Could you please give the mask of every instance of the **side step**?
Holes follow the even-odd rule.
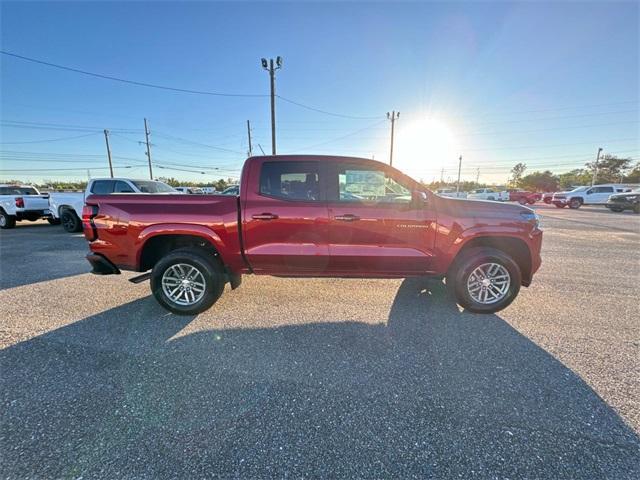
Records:
[[[130,282],[136,284],[141,283],[151,278],[151,272],[148,272],[141,275],[129,279]]]

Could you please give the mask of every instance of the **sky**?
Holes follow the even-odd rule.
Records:
[[[563,173],[594,159],[599,146],[607,153],[639,159],[639,7],[637,2],[374,2],[256,2],[1,2],[1,51],[37,60],[131,81],[209,93],[197,94],[133,85],[43,65],[4,54],[0,55],[0,179],[44,180],[83,179],[109,175],[103,129],[109,129],[115,175],[147,179],[143,119],[148,118],[154,176],[206,182],[238,176],[248,150],[246,120],[251,122],[254,154],[271,152],[269,74],[260,66],[260,58],[283,57],[283,66],[276,73],[276,128],[278,153],[351,155],[389,162],[390,127],[386,112],[400,111],[395,127],[394,165],[419,180],[455,180],[462,155],[462,179],[504,184],[514,163],[525,162],[529,172],[545,169]],[[210,92],[245,96],[216,96]]]

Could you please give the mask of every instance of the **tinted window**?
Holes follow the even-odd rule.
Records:
[[[141,192],[146,193],[164,193],[175,192],[176,190],[171,187],[163,182],[153,181],[131,181]]]
[[[34,188],[30,187],[12,186],[6,187],[0,187],[0,194],[5,195],[38,195],[38,192]]]
[[[599,187],[599,193],[610,193],[614,192],[614,188],[612,187]]]
[[[91,190],[91,194],[92,193],[99,195],[110,194],[113,192],[114,184],[115,182],[111,180],[98,180],[93,183]]]
[[[316,201],[320,200],[320,191],[318,166],[317,162],[266,162],[262,164],[260,179],[260,194],[291,200],[299,200]]]
[[[125,182],[121,181],[117,181],[115,185],[114,192],[115,193],[134,193],[133,189],[130,185]]]
[[[337,165],[338,179],[337,177],[338,185],[339,199],[334,199],[343,202],[366,202],[389,203],[411,203],[411,190],[392,177],[386,171],[364,166],[347,166]]]

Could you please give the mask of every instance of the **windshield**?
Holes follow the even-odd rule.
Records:
[[[168,185],[162,182],[154,181],[139,181],[137,180],[132,182],[141,192],[146,193],[172,193],[177,191]]]
[[[39,195],[38,191],[34,187],[12,186],[7,186],[3,187],[0,187],[0,194],[5,195]]]

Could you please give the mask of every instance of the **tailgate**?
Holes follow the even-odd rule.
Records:
[[[49,195],[25,195],[22,196],[24,203],[24,210],[49,210]]]

